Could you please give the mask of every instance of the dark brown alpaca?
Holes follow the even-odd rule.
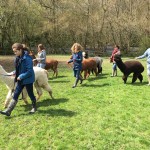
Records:
[[[125,84],[126,82],[128,77],[132,72],[133,74],[132,83],[134,83],[137,79],[138,78],[142,84],[143,77],[141,73],[144,71],[144,68],[142,64],[138,61],[133,61],[135,60],[131,61],[125,61],[124,63],[119,55],[115,55],[114,60],[116,63],[118,67],[123,74],[122,80],[123,78]]]

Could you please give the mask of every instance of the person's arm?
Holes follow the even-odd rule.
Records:
[[[144,54],[135,58],[136,59],[140,59],[144,58],[148,56],[148,54],[147,49]]]
[[[119,50],[114,54],[116,55],[120,55],[120,50]]]
[[[27,71],[26,72],[19,75],[18,78],[18,79],[22,80],[27,78],[31,76],[33,72],[33,63],[31,58],[27,58],[29,59],[25,58],[27,59],[25,60],[26,62],[25,63],[26,67],[25,65]]]
[[[69,63],[73,62],[73,59],[70,59],[70,60],[66,62]]]

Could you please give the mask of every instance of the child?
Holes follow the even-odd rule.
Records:
[[[44,44],[39,44],[38,47],[38,58],[32,60],[35,61],[37,60],[38,61],[37,66],[38,67],[45,68],[46,64],[46,51],[43,45]]]
[[[15,63],[15,71],[11,73],[11,75],[15,75],[15,82],[17,82],[17,83],[16,87],[14,91],[13,98],[10,103],[7,109],[3,111],[0,111],[1,114],[8,116],[10,116],[12,111],[15,107],[18,101],[18,98],[24,87],[26,87],[27,92],[32,102],[32,111],[31,109],[30,113],[34,113],[36,110],[36,99],[33,92],[33,84],[35,80],[35,76],[34,74],[32,58],[29,56],[27,51],[25,50],[24,49],[22,44],[18,43],[14,43],[12,46],[13,51],[16,56]]]
[[[73,62],[73,65],[74,77],[76,77],[76,80],[73,86],[71,87],[74,88],[77,86],[79,79],[80,81],[80,83],[81,85],[83,80],[80,74],[80,72],[82,68],[82,59],[83,61],[82,50],[83,49],[82,46],[78,43],[74,43],[72,47],[71,48],[72,52],[72,56],[68,62],[66,63],[70,63]]]

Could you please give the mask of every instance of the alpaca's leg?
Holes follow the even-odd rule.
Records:
[[[53,72],[53,78],[55,74],[55,70],[53,69],[52,68]]]
[[[124,80],[124,83],[126,83],[128,76],[127,75],[123,75],[122,79]]]
[[[84,73],[84,79],[88,78],[87,77],[87,70],[85,70]]]
[[[89,69],[87,73],[87,77],[91,76],[90,75],[91,70]]]
[[[54,74],[52,75],[57,77],[57,71],[58,70],[54,69]]]
[[[42,94],[42,90],[40,86],[38,85],[37,80],[34,84],[36,91],[38,95],[38,97],[36,98],[37,102],[40,98]]]
[[[96,76],[98,75],[97,70],[97,68],[95,68],[93,69]]]
[[[97,66],[98,71],[98,75],[101,71],[101,68],[99,62]]]
[[[57,67],[55,71],[56,73],[56,78],[58,76],[58,72]]]
[[[138,78],[142,84],[143,77],[142,74],[140,74],[138,75]],[[150,81],[150,80],[149,80]],[[150,83],[150,82],[149,83]]]
[[[133,74],[132,83],[134,83],[137,79],[138,75],[135,73]]]
[[[12,90],[9,90],[5,100],[4,108],[7,108],[9,104],[11,99],[12,99]]]
[[[52,95],[52,90],[49,84],[47,82],[47,84],[43,86],[43,89],[48,92],[49,92],[49,94],[53,100],[54,98]]]
[[[25,87],[22,92],[22,99],[24,100],[25,104],[28,104],[27,97],[27,92]]]
[[[100,67],[100,72],[102,75],[102,67]]]

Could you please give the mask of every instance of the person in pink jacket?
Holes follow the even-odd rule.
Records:
[[[112,73],[111,77],[117,76],[117,66],[115,61],[114,60],[114,56],[117,55],[115,54],[120,55],[120,50],[118,45],[115,45],[114,50],[112,52],[112,56],[111,54],[110,60],[113,64],[112,69]]]

